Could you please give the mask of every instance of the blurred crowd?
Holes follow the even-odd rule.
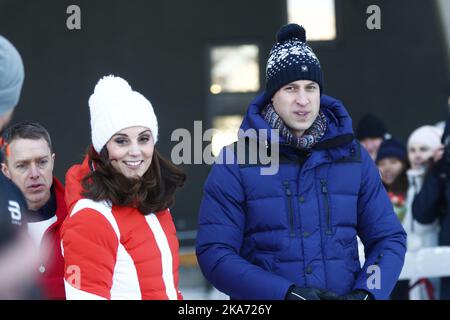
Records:
[[[357,138],[368,151],[378,167],[384,184],[395,211],[407,234],[407,244],[408,252],[414,252],[424,248],[450,245],[450,236],[448,212],[448,179],[447,174],[450,169],[450,119],[434,124],[425,124],[412,131],[405,143],[390,134],[388,129],[380,118],[372,114],[366,114],[357,125],[355,132]],[[450,299],[450,277],[439,279],[421,279],[399,280],[390,298],[398,300],[419,299]]]

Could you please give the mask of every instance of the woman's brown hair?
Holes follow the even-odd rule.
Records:
[[[88,152],[90,166],[95,168],[87,175],[82,179],[82,186],[84,189],[83,196],[96,201],[109,201],[114,205],[136,207],[145,215],[166,209],[173,205],[175,198],[175,193],[176,189],[182,187],[186,179],[186,175],[177,167],[168,160],[161,156],[155,147],[150,167],[142,177],[136,178],[128,178],[118,171],[110,164],[108,152],[105,146],[99,155],[91,145]]]

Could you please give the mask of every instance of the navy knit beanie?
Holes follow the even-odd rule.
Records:
[[[376,162],[377,162],[385,158],[396,158],[406,163],[408,163],[407,152],[406,146],[400,141],[394,138],[390,138],[392,139],[384,140],[381,144],[377,154]]]
[[[282,27],[277,34],[277,43],[272,47],[266,68],[266,97],[269,99],[282,87],[287,84],[299,80],[311,80],[319,84],[321,94],[323,91],[323,77],[321,67],[318,59],[310,47],[306,43],[306,34],[305,29],[297,24],[289,24]]]
[[[362,117],[357,126],[355,134],[357,139],[361,141],[366,138],[378,138],[387,139],[390,137],[385,135],[388,134],[386,127],[382,121],[377,117],[371,114],[367,114]]]

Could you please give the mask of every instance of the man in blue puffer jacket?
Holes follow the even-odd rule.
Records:
[[[214,164],[206,183],[204,197],[201,204],[196,249],[199,264],[205,277],[218,289],[234,299],[294,299],[299,300],[340,299],[349,300],[388,299],[402,269],[406,250],[406,234],[397,218],[381,181],[379,171],[368,154],[353,137],[352,121],[341,102],[322,94],[322,73],[318,59],[306,44],[305,29],[295,24],[289,24],[279,30],[276,43],[271,51],[266,70],[266,90],[251,103],[241,127],[241,132],[268,132],[264,135],[244,134],[248,154],[253,154],[249,141],[266,139],[262,145],[279,163],[276,174],[263,174],[261,169],[267,165],[259,161],[250,163],[237,160],[240,156],[235,144],[224,148],[218,159],[236,159]],[[365,246],[365,263],[362,269],[359,262],[357,235]]]

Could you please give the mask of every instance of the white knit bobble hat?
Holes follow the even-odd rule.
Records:
[[[408,142],[408,147],[412,144],[416,143],[427,146],[434,151],[441,146],[441,139],[443,132],[442,128],[434,126],[426,125],[420,127],[413,131],[409,137]]]
[[[158,126],[157,119],[151,104],[144,96],[132,89],[125,79],[111,75],[101,78],[95,87],[94,92],[89,98],[89,102],[91,122],[91,131],[92,143],[96,151],[99,153],[113,135],[123,129],[135,126],[140,126],[149,128],[153,136],[153,140],[156,144],[158,136]]]

